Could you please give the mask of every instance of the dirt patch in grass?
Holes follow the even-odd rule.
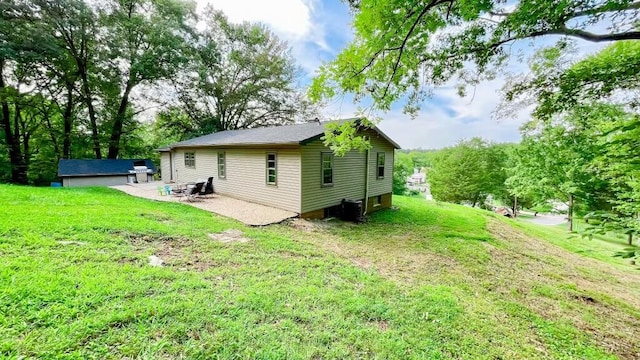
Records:
[[[328,229],[331,225],[328,221],[324,220],[310,220],[299,218],[290,219],[287,223],[287,225],[294,229],[306,232],[313,232],[324,231]]]
[[[640,275],[621,271],[614,266],[575,254],[543,241],[526,235],[501,221],[491,219],[486,227],[499,243],[500,248],[487,244],[495,263],[501,264],[500,268],[488,269],[491,277],[501,280],[494,282],[496,290],[506,294],[516,288],[517,298],[532,311],[549,321],[567,320],[586,333],[591,334],[596,344],[625,359],[637,359],[640,355],[640,296]],[[603,276],[590,276],[580,269],[590,268]]]
[[[133,263],[140,263],[144,260],[145,266],[149,266],[149,256],[154,256],[160,259],[162,263],[162,267],[169,267],[182,270],[204,271],[216,265],[216,263],[206,258],[206,253],[202,253],[197,251],[195,243],[190,239],[184,237],[162,236],[158,236],[154,234],[130,233],[120,234],[129,241],[133,248],[134,253],[138,254],[141,259],[121,258],[118,262],[122,264]]]
[[[231,243],[235,242],[244,243],[251,241],[249,238],[242,236],[245,234],[241,230],[235,229],[230,229],[224,231],[220,233],[211,233],[207,235],[212,239],[218,241],[222,243]]]

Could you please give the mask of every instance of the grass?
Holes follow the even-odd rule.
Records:
[[[620,266],[622,268],[629,268],[631,260],[613,256],[617,253],[629,248],[626,242],[626,238],[620,234],[610,233],[603,235],[596,235],[591,238],[581,235],[581,231],[585,229],[587,225],[580,220],[575,220],[574,227],[574,233],[567,233],[567,224],[562,224],[554,226],[541,226],[522,221],[512,223],[512,226],[534,237],[538,237],[572,252],[580,254],[611,264]],[[525,219],[521,214],[518,219]]]
[[[640,353],[640,275],[627,264],[602,262],[553,245],[564,241],[550,232],[468,208],[400,197],[393,199],[398,209],[375,212],[364,226],[338,222],[303,222],[254,229],[182,204],[151,202],[107,189],[49,189],[0,185],[0,285],[0,358],[248,358],[253,359],[364,358],[397,359],[596,358],[634,358]],[[222,243],[211,239],[211,235],[230,229],[240,230],[251,241],[244,243]],[[160,256],[167,265],[159,268],[147,265],[149,255]]]

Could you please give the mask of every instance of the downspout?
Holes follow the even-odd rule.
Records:
[[[368,148],[366,151],[365,149],[366,155],[365,165],[366,170],[365,177],[365,192],[364,207],[363,216],[367,214],[368,204],[369,185],[370,169],[370,151]],[[366,137],[363,137],[364,140],[367,140]]]

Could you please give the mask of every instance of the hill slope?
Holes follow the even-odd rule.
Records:
[[[145,357],[296,358],[590,358],[635,358],[640,356],[640,273],[623,265],[595,260],[527,235],[535,230],[473,209],[403,198],[393,199],[399,209],[375,213],[367,224],[295,221],[291,224],[254,229],[185,205],[147,201],[106,189],[46,189],[0,186],[0,321],[0,356],[103,358]],[[148,266],[148,257],[155,254],[165,261],[163,268]]]

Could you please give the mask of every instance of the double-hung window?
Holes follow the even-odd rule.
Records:
[[[269,185],[277,185],[277,153],[267,153],[266,158],[266,183]]]
[[[333,154],[328,152],[322,152],[321,155],[322,185],[327,186],[333,185]]]
[[[195,153],[193,152],[185,152],[184,155],[184,161],[185,167],[191,168],[195,168]]]
[[[385,174],[385,153],[383,152],[378,152],[377,155],[377,178],[379,179],[383,179]]]
[[[218,176],[221,180],[226,178],[226,156],[225,152],[218,152],[217,157],[218,155]]]

